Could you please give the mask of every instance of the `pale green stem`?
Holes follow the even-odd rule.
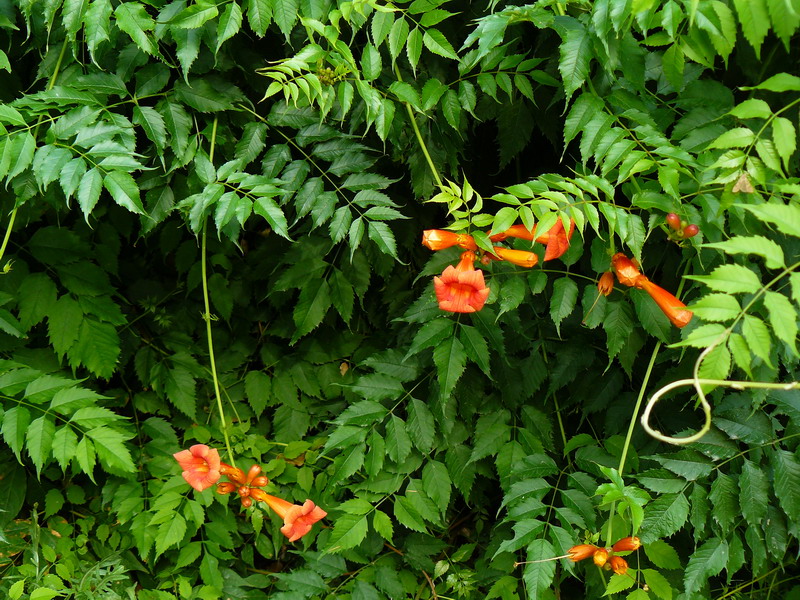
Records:
[[[413,110],[409,103],[404,102],[408,113],[411,124],[420,147],[425,157],[431,171],[439,187],[443,187],[443,182],[433,162],[418,126],[416,120]],[[398,81],[402,82],[403,80],[398,67],[395,64],[395,71]]]
[[[207,218],[203,224],[201,239],[201,275],[204,305],[203,318],[206,324],[206,331],[210,365],[216,401],[226,448],[231,465],[235,467],[235,461],[230,442],[227,423],[221,396],[220,387],[216,366],[211,323],[212,319],[210,308],[208,285],[207,260]],[[209,154],[209,160],[213,163],[218,121],[215,116],[212,127],[212,133]]]

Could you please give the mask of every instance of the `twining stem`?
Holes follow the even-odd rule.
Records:
[[[425,157],[431,171],[439,187],[443,187],[443,182],[441,178],[424,141],[421,133],[417,124],[415,116],[412,108],[408,102],[404,102],[408,113],[411,124],[420,147]],[[395,71],[398,81],[403,82],[399,68],[395,64]]]
[[[15,204],[12,210],[0,250],[0,260],[1,262],[5,253],[9,240],[18,209],[18,205]],[[59,74],[67,46],[67,39],[63,43],[53,72],[47,86],[47,90],[51,90],[54,86],[57,78]],[[43,117],[40,116],[33,134],[34,139],[40,123]]]
[[[212,377],[216,401],[226,448],[231,465],[235,467],[235,461],[230,442],[227,423],[223,407],[216,365],[211,324],[212,318],[209,299],[207,265],[207,218],[203,224],[201,239],[201,274],[204,305],[203,318],[206,324],[207,343]],[[218,122],[217,116],[213,121],[209,156],[209,160],[213,163]]]

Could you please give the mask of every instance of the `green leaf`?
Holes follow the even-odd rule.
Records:
[[[407,430],[415,446],[420,452],[425,453],[429,452],[433,446],[435,439],[435,424],[433,416],[425,403],[413,397],[408,406],[408,419]]]
[[[451,482],[449,474],[444,464],[434,460],[429,460],[423,469],[422,478],[425,492],[437,506],[442,514],[446,511],[449,505],[451,493]]]
[[[420,31],[419,27],[415,27],[408,35],[406,43],[406,55],[415,73],[416,71],[416,67],[420,59],[423,43],[423,36]]]
[[[633,330],[632,310],[627,303],[619,301],[609,301],[607,307],[603,327],[607,335],[607,342],[609,361],[618,354],[627,340]]]
[[[727,131],[715,139],[709,146],[709,148],[718,148],[722,149],[733,148],[748,148],[755,140],[755,134],[751,129],[743,127],[739,127]]]
[[[89,317],[84,317],[80,324],[76,341],[68,351],[68,355],[71,366],[83,365],[95,375],[106,379],[110,378],[116,369],[116,364],[120,354],[120,341],[115,328],[110,324],[101,322]]]
[[[553,293],[550,303],[550,314],[556,326],[556,331],[560,333],[560,325],[564,318],[570,315],[574,309],[578,295],[578,287],[572,278],[565,276],[554,281],[553,288]]]
[[[384,253],[397,259],[397,249],[394,235],[389,227],[386,223],[374,221],[368,221],[368,233],[369,237],[378,247]]]
[[[613,574],[609,580],[604,596],[615,594],[632,587],[636,583],[635,580],[627,575]]]
[[[758,89],[776,92],[795,91],[800,91],[800,77],[786,73],[778,73],[756,86],[745,86],[740,89],[747,90]]]
[[[118,5],[114,12],[117,27],[124,32],[129,35],[138,48],[147,54],[155,56],[158,52],[156,45],[148,32],[152,31],[155,26],[155,22],[147,13],[145,5],[138,2],[135,1],[131,2],[124,2]]]
[[[433,356],[437,369],[440,392],[440,397],[449,397],[458,380],[461,376],[466,366],[466,353],[462,344],[456,337],[452,337],[445,340],[435,348]]]
[[[790,236],[800,237],[800,208],[794,204],[787,205],[775,203],[769,203],[760,205],[749,205],[741,204],[737,205],[747,210],[752,213],[761,220],[774,224],[780,232]]]
[[[394,531],[393,524],[390,517],[382,511],[377,509],[373,512],[372,519],[373,529],[382,537],[390,543],[392,543],[393,533]]]
[[[291,240],[288,233],[288,224],[285,216],[282,210],[270,197],[259,196],[253,204],[253,211],[257,214],[265,218],[275,232],[282,237]]]
[[[184,518],[180,513],[176,512],[172,518],[158,526],[158,530],[155,535],[155,547],[156,557],[162,554],[170,547],[178,544],[182,541],[186,531],[186,522]]]
[[[724,540],[717,538],[712,538],[705,543],[691,555],[684,574],[684,586],[687,594],[693,594],[699,591],[707,582],[709,578],[720,573],[727,563],[728,559],[728,545]]]
[[[771,346],[771,337],[767,328],[763,321],[758,318],[751,315],[745,315],[742,327],[742,334],[747,343],[754,355],[762,359],[768,365],[772,365],[770,358]]]
[[[218,53],[221,46],[225,41],[233,37],[240,30],[243,18],[242,9],[236,1],[232,1],[227,6],[219,20],[217,26],[217,41],[215,53]]]
[[[408,456],[412,448],[412,442],[406,430],[405,422],[393,414],[386,426],[386,434],[385,438],[386,444],[386,451],[390,458],[397,464],[401,464]]]
[[[273,10],[273,17],[276,23],[284,35],[287,42],[289,41],[289,36],[294,26],[298,19],[300,12],[300,0],[275,0],[272,2]]]
[[[98,458],[106,470],[113,474],[124,475],[135,472],[136,468],[131,458],[129,451],[125,444],[126,436],[116,430],[102,426],[87,431],[86,435],[93,440],[97,453]]]
[[[507,411],[499,410],[481,416],[476,424],[474,445],[469,462],[472,463],[488,456],[497,454],[503,446],[510,438],[510,432],[508,424],[508,415]]]
[[[762,236],[737,236],[723,242],[704,244],[704,247],[714,248],[722,250],[728,254],[756,254],[765,258],[767,268],[772,269],[777,269],[785,267],[783,251],[777,243]]]
[[[26,431],[26,438],[27,442],[26,447],[37,471],[37,474],[41,473],[41,470],[50,456],[53,438],[55,433],[55,423],[53,418],[48,415],[44,415],[31,422]]]
[[[20,461],[20,453],[23,447],[27,429],[31,421],[31,415],[27,408],[18,405],[6,410],[3,415],[2,432],[3,438],[8,445]]]
[[[233,85],[225,80],[212,76],[193,79],[190,83],[179,80],[175,85],[175,96],[188,106],[202,113],[210,113],[222,111],[232,108],[234,103],[243,99],[241,91]]]
[[[371,81],[377,79],[381,72],[382,67],[381,62],[381,55],[377,48],[368,42],[362,51],[361,64],[361,70],[364,80]]]
[[[800,485],[800,463],[794,453],[777,448],[773,453],[770,461],[773,469],[775,494],[781,507],[786,514],[790,521],[796,521],[800,516],[800,499],[796,493],[796,491]]]
[[[645,519],[642,522],[640,538],[645,546],[664,537],[668,537],[680,530],[687,521],[689,513],[689,503],[684,494],[664,494],[646,506]]]
[[[387,38],[395,22],[394,16],[392,12],[384,11],[375,11],[372,16],[371,25],[371,33],[373,42],[376,46],[380,46],[383,41]],[[394,61],[396,55],[392,57]]]
[[[134,179],[130,174],[122,171],[112,171],[107,174],[103,180],[103,185],[117,204],[137,214],[144,214],[144,209],[141,203],[139,188]]]
[[[734,0],[734,5],[738,14],[738,20],[745,38],[755,50],[756,57],[760,60],[760,52],[761,46],[770,29],[769,13],[767,9],[766,0]]]
[[[797,322],[797,314],[795,309],[790,300],[785,296],[777,292],[770,291],[766,291],[763,298],[764,304],[768,311],[769,315],[769,322],[776,337],[789,345],[795,355],[797,355],[796,343],[796,339],[798,331]]]
[[[564,93],[568,102],[574,92],[583,85],[589,73],[590,63],[593,55],[592,50],[592,40],[588,30],[582,25],[576,22],[567,30],[559,49],[560,57],[558,68],[564,84]]]
[[[291,340],[292,344],[315,329],[322,321],[332,304],[329,284],[325,279],[314,278],[302,288],[293,312],[293,318],[296,328]]]
[[[672,346],[676,347],[687,346],[702,348],[706,347],[718,342],[722,336],[726,334],[727,330],[723,325],[717,324],[707,324],[695,328],[688,334],[684,340],[674,343]]]
[[[490,376],[490,358],[488,345],[485,339],[475,327],[465,325],[461,325],[459,329],[459,338],[463,345],[470,360],[476,363],[487,376]]]
[[[272,20],[272,3],[268,0],[248,0],[247,9],[247,16],[251,29],[260,37],[264,37],[268,27]]]
[[[717,321],[724,322],[734,320],[741,312],[741,308],[738,301],[733,297],[727,294],[715,293],[706,295],[688,307],[693,312],[702,319],[708,321]]]
[[[392,59],[392,63],[394,63],[408,40],[409,34],[409,27],[408,23],[404,17],[400,16],[393,24],[390,31],[388,41],[389,52]]]
[[[667,543],[662,540],[655,540],[642,547],[650,561],[657,567],[670,570],[681,568],[681,561],[676,551]]]
[[[538,600],[548,597],[544,594],[551,586],[555,575],[556,565],[554,561],[550,560],[555,554],[553,547],[547,540],[539,538],[530,543],[527,548],[526,561],[530,561],[526,565],[522,576],[527,588],[527,597],[531,600]]]
[[[797,133],[795,128],[791,121],[783,117],[776,117],[772,122],[774,145],[779,155],[783,161],[784,167],[788,169],[790,156],[795,152],[797,145]]]
[[[743,465],[738,487],[739,493],[739,503],[742,514],[749,524],[759,527],[762,521],[766,516],[769,499],[769,482],[764,471],[749,460],[745,459]]]
[[[424,46],[430,51],[440,56],[454,60],[458,60],[458,57],[449,41],[447,39],[438,29],[430,28],[425,31],[422,39]]]
[[[712,501],[713,509],[711,512],[712,517],[720,526],[722,531],[726,536],[730,531],[732,526],[739,516],[740,512],[740,508],[738,502],[738,497],[739,487],[733,478],[723,473],[719,473],[712,484],[708,498]]]
[[[362,375],[357,382],[352,388],[354,392],[367,399],[377,401],[385,399],[396,399],[404,394],[402,383],[393,377],[375,372],[374,374]]]
[[[634,288],[630,290],[630,296],[633,302],[637,318],[647,333],[666,343],[672,335],[672,325],[658,306],[646,292]],[[598,292],[594,289],[595,294]]]
[[[710,288],[715,291],[724,292],[729,294],[736,293],[748,293],[752,294],[758,291],[761,286],[760,278],[751,270],[743,266],[734,264],[726,264],[716,268],[708,275],[688,275],[687,278],[705,283]]]

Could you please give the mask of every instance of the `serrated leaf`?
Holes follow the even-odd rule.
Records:
[[[728,294],[712,293],[704,296],[700,299],[689,306],[688,308],[703,320],[724,322],[734,320],[741,312],[741,307],[736,299]]]
[[[742,327],[742,334],[753,354],[762,359],[767,365],[771,365],[770,354],[772,346],[769,331],[763,321],[758,318],[751,315],[745,315]]]
[[[112,171],[107,173],[103,180],[103,186],[110,194],[117,204],[137,214],[144,214],[144,209],[141,203],[139,188],[134,179],[129,173],[121,171]]]
[[[550,301],[550,315],[560,336],[560,325],[564,318],[570,315],[574,309],[578,295],[578,287],[572,278],[565,276],[554,281],[553,288],[553,294]]]
[[[588,30],[582,25],[576,23],[574,27],[568,28],[559,49],[560,57],[558,68],[564,83],[564,90],[567,102],[577,89],[581,87],[588,76],[590,63],[592,56],[592,41]]]
[[[764,471],[745,458],[743,465],[738,487],[739,493],[739,502],[742,514],[749,525],[760,526],[761,521],[765,518],[769,501],[769,482]]]
[[[684,585],[687,594],[694,594],[700,590],[709,578],[720,573],[727,563],[729,550],[728,545],[724,540],[717,538],[712,538],[705,543],[691,555],[684,574]]]
[[[522,577],[527,587],[527,595],[530,600],[538,600],[545,597],[544,593],[549,589],[554,579],[556,568],[555,562],[549,559],[556,554],[552,546],[546,539],[536,539],[528,545],[526,559],[527,563]]]
[[[117,27],[124,32],[129,35],[138,48],[147,54],[152,55],[157,54],[157,48],[149,32],[153,30],[155,26],[155,21],[147,14],[146,7],[139,2],[123,2],[117,6],[114,12]]]
[[[436,364],[441,397],[449,397],[458,380],[461,376],[466,366],[466,353],[462,344],[456,337],[451,337],[446,339],[434,349],[433,357]]]
[[[708,287],[715,291],[724,292],[729,294],[734,293],[756,293],[761,286],[761,283],[757,275],[752,271],[744,266],[733,264],[726,264],[716,268],[708,275],[697,275],[687,276],[687,278],[705,283]]]
[[[434,28],[428,28],[423,35],[422,41],[427,49],[437,55],[454,60],[458,60],[458,57],[449,41],[447,39],[440,31]]]
[[[647,505],[644,519],[642,523],[640,537],[644,545],[664,537],[668,537],[680,530],[687,521],[689,514],[689,503],[684,494],[664,494]]]

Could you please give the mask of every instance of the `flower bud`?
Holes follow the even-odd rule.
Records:
[[[504,248],[495,246],[493,249],[494,254],[503,260],[522,267],[529,268],[535,266],[538,262],[538,256],[534,253],[528,251]]]
[[[459,234],[451,231],[443,230],[433,229],[423,231],[422,244],[432,250],[436,251],[441,250],[455,246],[458,246],[467,250],[473,250],[477,249],[474,239],[469,234]]]
[[[673,230],[677,231],[681,229],[681,222],[680,218],[677,214],[673,213],[666,214],[666,222]]]
[[[228,494],[236,490],[236,484],[229,482],[222,482],[217,485],[216,492],[223,495]]]
[[[612,293],[614,286],[614,279],[612,271],[607,271],[599,278],[597,286],[598,292],[604,296],[608,296]]]
[[[269,481],[267,477],[265,476],[260,476],[255,478],[254,478],[250,485],[252,487],[263,487],[267,485]]]
[[[250,494],[250,488],[247,486],[241,486],[237,489],[237,493],[243,498],[248,497]]]
[[[241,485],[245,483],[245,476],[242,470],[238,468],[231,468],[226,474],[229,480]]]
[[[249,497],[257,501],[262,502],[267,502],[267,493],[260,489],[251,489]]]
[[[253,502],[252,498],[248,497],[242,497],[241,499],[241,503],[243,507],[247,508],[251,507]]]
[[[689,238],[693,237],[699,233],[699,227],[694,224],[690,224],[683,229],[683,238]]]
[[[585,559],[593,555],[599,549],[597,546],[586,544],[582,544],[571,547],[567,552],[568,556],[574,563]]]
[[[262,470],[260,466],[256,464],[252,465],[247,474],[246,483],[249,484],[260,474]]]
[[[623,575],[627,573],[628,567],[627,561],[623,558],[618,556],[612,556],[609,560],[610,566],[614,573],[619,575]]]
[[[623,538],[618,541],[613,545],[612,550],[615,552],[634,551],[641,547],[641,542],[639,538],[635,536]]]
[[[593,563],[599,567],[603,567],[606,563],[609,555],[607,550],[604,548],[598,548],[593,555]]]

